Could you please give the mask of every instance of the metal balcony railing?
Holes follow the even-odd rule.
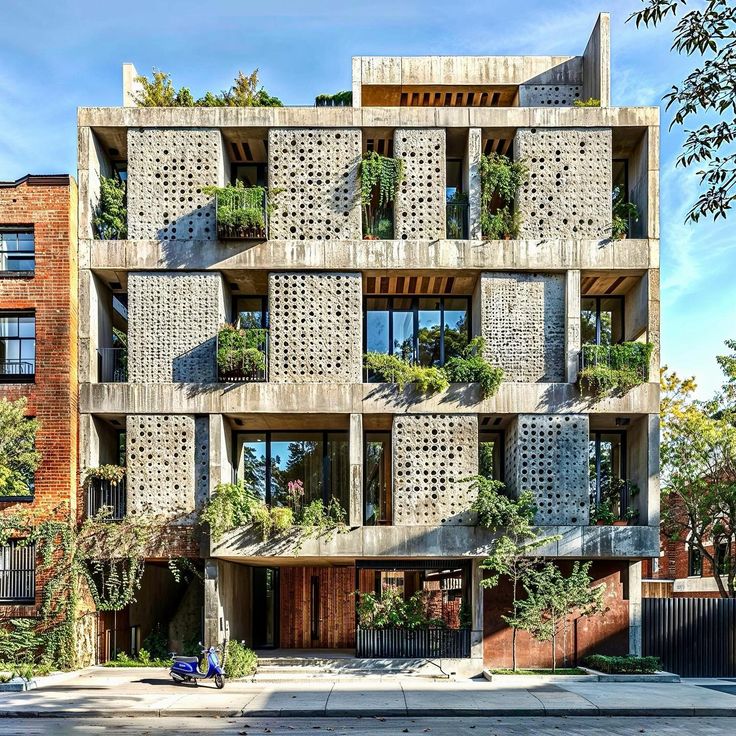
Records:
[[[651,345],[647,343],[630,342],[608,345],[601,345],[589,343],[583,345],[579,356],[579,367],[581,371],[587,367],[603,367],[615,370],[625,370],[634,372],[643,383],[649,380],[649,360],[651,353]]]
[[[268,194],[264,187],[240,188],[229,187],[215,194],[217,233],[219,240],[268,240]]]
[[[231,368],[225,368],[220,365],[220,361],[216,359],[218,380],[222,382],[268,382],[269,350],[269,334],[266,328],[245,328],[241,330],[243,334],[243,343],[246,347],[232,348],[233,357],[230,363]],[[216,356],[220,356],[223,347],[218,333],[216,344]],[[261,358],[256,357],[259,352]]]
[[[11,360],[0,361],[0,381],[11,382],[29,382],[34,380],[35,376],[35,362],[26,360],[15,359]]]
[[[98,515],[103,509],[107,509],[109,514],[105,516],[105,520],[119,521],[126,515],[127,489],[126,477],[124,475],[120,480],[115,481],[99,478],[90,478],[87,487],[87,517]]]
[[[638,513],[631,505],[631,496],[638,492],[638,486],[633,482],[626,479],[613,478],[601,483],[599,489],[591,489],[590,503],[593,515],[597,515],[604,511],[604,516],[610,513],[615,521],[622,521],[635,522],[638,517]]]
[[[127,382],[127,348],[102,348],[98,350],[98,381],[102,383],[106,383],[110,382],[121,383]]]
[[[468,239],[468,202],[447,202],[446,204],[446,235],[448,239]]]

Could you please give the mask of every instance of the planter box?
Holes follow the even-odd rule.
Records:
[[[500,674],[493,674],[487,669],[483,669],[483,676],[487,681],[509,685],[517,685],[523,687],[539,684],[549,683],[584,682],[595,682],[599,681],[597,676],[591,672],[590,674],[565,675],[549,674],[540,675]],[[586,669],[581,667],[578,669]]]
[[[598,682],[619,682],[626,683],[649,682],[672,683],[680,683],[680,675],[664,671],[648,674],[613,674],[600,672],[584,666],[579,667],[596,677]]]

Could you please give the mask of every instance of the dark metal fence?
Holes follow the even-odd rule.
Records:
[[[98,350],[98,381],[103,383],[112,382],[127,382],[127,348],[102,348]]]
[[[23,544],[16,540],[12,540],[0,548],[0,602],[13,603],[33,602],[35,595],[35,570],[36,556],[34,544]]]
[[[644,598],[643,602],[643,655],[659,657],[665,670],[687,677],[736,677],[736,599],[692,598]]]
[[[358,628],[356,638],[356,657],[364,658],[470,658],[471,629],[421,629],[415,630],[399,628],[381,629],[370,629]]]
[[[125,516],[127,495],[126,488],[126,479],[124,475],[120,480],[115,481],[99,478],[90,478],[87,489],[87,516],[96,516],[104,507],[110,512],[105,518],[112,521],[119,521]]]

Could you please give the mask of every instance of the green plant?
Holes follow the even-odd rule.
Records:
[[[450,385],[442,369],[433,366],[429,367],[415,365],[398,357],[381,353],[370,352],[365,355],[366,368],[370,371],[375,373],[389,383],[396,383],[402,390],[409,383],[423,393],[436,393],[444,390]]]
[[[221,483],[217,485],[215,491],[204,506],[200,514],[200,520],[209,524],[211,537],[215,542],[219,541],[226,532],[250,522],[254,517],[253,511],[262,503],[241,480],[236,483]]]
[[[582,346],[583,368],[579,373],[578,380],[581,390],[591,394],[598,399],[615,394],[624,394],[634,387],[648,381],[649,365],[653,349],[652,343],[634,342],[625,342],[617,344],[607,345],[586,344]]]
[[[265,348],[267,333],[265,329],[252,328],[244,329],[227,324],[221,327],[218,333],[217,362],[219,370],[224,376],[249,377],[254,378],[264,371],[266,366]]]
[[[268,190],[261,186],[246,187],[242,181],[237,181],[235,185],[228,185],[224,187],[209,186],[203,187],[202,191],[206,196],[215,197],[217,208],[217,223],[220,236],[233,238],[250,236],[259,237],[265,237],[266,214],[270,217],[276,209],[278,195],[283,190],[279,189]]]
[[[42,457],[35,447],[36,435],[40,425],[39,420],[26,417],[27,400],[24,396],[12,401],[5,398],[0,399],[0,496],[32,496],[34,475]]]
[[[125,476],[126,468],[122,466],[108,464],[90,468],[85,471],[83,482],[84,487],[88,488],[92,481],[96,479],[108,481],[114,484],[120,483]]]
[[[168,635],[164,632],[160,623],[156,623],[147,637],[143,640],[141,649],[139,653],[139,658],[143,660],[145,651],[145,659],[166,659],[169,655],[170,651],[168,643]]]
[[[372,592],[356,592],[356,608],[358,619],[358,625],[362,628],[382,629],[389,628],[406,628],[413,629],[444,628],[446,623],[441,619],[429,616],[428,597],[427,591],[417,591],[409,598],[405,600],[402,592],[394,586],[386,585],[379,596]]]
[[[278,98],[270,96],[263,87],[259,86],[258,69],[246,76],[240,71],[231,88],[219,94],[208,92],[201,98],[195,100],[188,88],[182,88],[177,91],[173,85],[170,75],[154,68],[151,80],[144,76],[138,76],[135,81],[140,85],[140,92],[134,95],[134,102],[141,107],[282,107],[282,103]]]
[[[292,509],[288,507],[271,507],[270,512],[273,530],[274,528],[277,533],[286,533],[290,531],[294,524],[294,513]]]
[[[605,525],[612,525],[614,522],[619,520],[618,514],[614,511],[612,503],[608,500],[601,500],[595,507],[591,516],[590,521],[591,525],[595,525],[599,523]]]
[[[258,656],[250,649],[245,647],[243,643],[231,639],[226,645],[224,661],[224,668],[226,677],[230,679],[237,679],[253,675],[256,671],[258,663]]]
[[[93,220],[94,234],[95,239],[110,240],[127,239],[127,231],[126,183],[116,175],[112,177],[100,176],[100,194],[99,201],[95,209]]]
[[[661,663],[658,657],[652,656],[637,656],[633,655],[621,656],[611,656],[595,654],[586,657],[583,661],[585,665],[597,671],[612,674],[651,674],[661,671]]]
[[[591,97],[585,100],[578,98],[573,101],[573,107],[583,108],[590,107],[600,107],[600,99]]]
[[[469,344],[465,347],[461,356],[454,356],[447,361],[443,368],[449,383],[470,382],[476,382],[480,384],[481,394],[484,398],[495,395],[503,379],[504,374],[503,369],[493,366],[483,358],[485,343],[484,339],[480,336],[472,339]]]
[[[346,515],[338,500],[332,496],[326,507],[321,499],[316,499],[305,506],[297,522],[304,536],[315,538],[337,531],[346,530]]]
[[[389,205],[393,202],[404,175],[404,162],[400,159],[385,157],[374,151],[364,154],[359,166],[359,174],[361,185],[361,203],[363,210],[363,222],[365,236],[379,237],[379,224],[386,219],[386,211]],[[385,230],[385,224],[381,227]]]
[[[348,90],[329,95],[327,94],[320,94],[315,99],[315,106],[352,106],[352,91]]]
[[[621,187],[617,186],[613,188],[612,197],[612,239],[616,240],[624,238],[628,234],[630,222],[638,222],[639,216],[639,212],[637,206],[633,203],[626,200],[625,193]]]
[[[157,667],[167,668],[171,666],[171,659],[168,657],[168,653],[159,658],[152,656],[146,649],[142,648],[136,656],[132,657],[128,654],[124,652],[119,652],[115,659],[106,661],[103,666],[110,668],[148,667],[159,668]]]
[[[519,190],[528,180],[528,167],[525,161],[513,161],[500,153],[482,154],[480,165],[481,189],[481,229],[484,237],[491,239],[510,238],[517,237],[521,222],[519,214],[513,208]]]

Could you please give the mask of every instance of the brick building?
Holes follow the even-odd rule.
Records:
[[[473,499],[461,479],[482,471],[503,480],[511,493],[534,492],[541,533],[561,536],[543,552],[566,568],[575,560],[592,560],[594,580],[606,583],[606,614],[577,622],[565,647],[572,660],[590,652],[640,652],[641,561],[659,550],[658,440],[659,288],[658,158],[659,110],[610,106],[609,18],[602,14],[582,55],[559,57],[354,57],[352,107],[226,108],[135,108],[135,69],[124,67],[124,107],[79,109],[80,253],[80,443],[83,466],[126,462],[126,509],[200,509],[221,482],[245,481],[274,507],[283,502],[288,480],[302,480],[309,500],[336,498],[346,513],[349,532],[296,543],[286,536],[266,541],[249,525],[204,543],[204,590],[163,590],[156,568],[125,620],[134,640],[169,619],[200,627],[206,642],[219,641],[226,632],[258,649],[350,649],[364,657],[386,645],[380,634],[356,626],[354,591],[379,592],[388,584],[406,597],[423,590],[449,623],[447,645],[463,671],[509,664],[510,632],[501,620],[510,598],[504,586],[481,592],[481,564],[491,539],[468,509]],[[476,384],[457,384],[431,397],[377,382],[364,373],[362,355],[369,351],[405,356],[423,365],[443,365],[457,346],[478,335],[485,339],[487,359],[506,373],[498,394],[483,398]],[[483,237],[481,218],[481,156],[495,152],[528,162],[529,178],[515,200],[520,232],[505,239]],[[626,341],[654,346],[641,383],[626,393],[593,401],[577,388],[582,355]],[[358,164],[369,151],[404,160],[404,176],[385,227],[374,230],[361,210]],[[238,235],[219,226],[216,200],[202,188],[237,183],[281,191],[262,228]],[[264,367],[238,377],[222,372],[215,357],[223,323],[263,331]],[[119,172],[127,181],[128,240],[94,240],[91,221],[103,177]],[[626,240],[611,238],[613,189],[639,208]],[[548,663],[550,647],[522,640],[520,665]],[[592,524],[605,495],[615,512],[605,525]],[[126,334],[125,371],[113,329]],[[598,98],[598,107],[578,108],[573,101]],[[426,640],[423,656],[439,656]]]
[[[0,497],[0,515],[26,509],[38,512],[38,519],[78,512],[78,476],[77,453],[78,419],[77,344],[78,302],[77,224],[77,188],[75,180],[67,175],[28,175],[14,182],[0,182],[0,397],[11,400],[26,396],[28,414],[41,421],[35,444],[42,459],[34,478],[29,479],[27,493],[12,497]],[[13,542],[0,549],[0,617],[31,617],[37,614],[44,582],[37,574],[33,547],[19,548]]]

